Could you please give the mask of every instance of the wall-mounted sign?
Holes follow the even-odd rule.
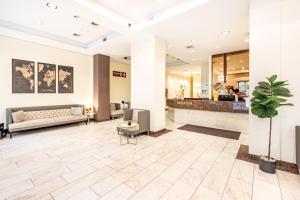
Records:
[[[126,72],[113,71],[113,76],[126,78]]]

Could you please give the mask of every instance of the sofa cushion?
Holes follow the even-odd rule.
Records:
[[[9,124],[9,130],[22,129],[30,127],[31,128],[37,128],[43,125],[55,123],[55,120],[52,118],[49,118],[45,119],[41,119],[27,120],[22,122]]]
[[[111,115],[113,116],[118,115],[122,115],[123,114],[123,110],[114,110],[116,111],[111,111]]]
[[[14,123],[18,123],[24,121],[25,121],[25,116],[23,110],[19,110],[21,111],[13,112],[12,114],[12,118]]]
[[[83,107],[71,107],[71,115],[79,116],[83,114]]]

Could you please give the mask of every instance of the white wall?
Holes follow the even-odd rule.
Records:
[[[0,69],[1,73],[0,82],[0,90],[1,94],[0,105],[0,123],[5,121],[5,109],[8,107],[30,106],[51,105],[70,104],[75,103],[92,105],[92,96],[93,88],[92,84],[93,78],[92,73],[93,61],[92,56],[76,53],[32,43],[0,36]],[[44,62],[59,65],[74,66],[74,94],[37,94],[37,81],[35,81],[36,94],[12,94],[12,58],[27,60],[36,62],[35,67],[37,66],[37,62]]]
[[[123,100],[127,102],[131,102],[131,69],[129,64],[126,64],[122,63],[112,60],[110,60],[110,102],[114,103],[118,103],[122,101]],[[113,71],[127,72],[126,73],[126,78],[122,77],[117,77],[113,76]]]
[[[165,97],[165,42],[153,36],[147,36],[143,37],[141,34],[141,37],[134,39],[131,46],[131,91],[131,99],[133,108],[139,108],[146,109],[150,110],[150,127],[151,131],[158,131],[165,128],[165,106],[166,102]]]
[[[250,7],[250,88],[252,92],[256,83],[273,74],[278,74],[280,79],[284,80],[288,80],[290,84],[289,88],[295,97],[290,98],[290,102],[294,103],[295,107],[285,107],[279,109],[279,115],[274,120],[273,126],[272,147],[271,154],[277,159],[295,163],[295,126],[300,124],[300,105],[299,68],[300,58],[299,54],[300,44],[300,11],[299,13],[300,4],[300,0],[252,0]],[[250,115],[250,153],[261,155],[267,153],[268,143],[268,119],[258,119],[256,116]]]

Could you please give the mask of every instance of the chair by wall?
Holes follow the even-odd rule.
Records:
[[[139,125],[139,129],[136,134],[147,132],[149,135],[150,131],[150,112],[149,110],[137,109],[127,109],[129,110],[124,110],[124,113],[123,120],[126,121],[132,120],[137,122]]]

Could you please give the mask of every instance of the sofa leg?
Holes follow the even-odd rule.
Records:
[[[8,133],[10,134],[10,140],[12,137],[12,132]]]

